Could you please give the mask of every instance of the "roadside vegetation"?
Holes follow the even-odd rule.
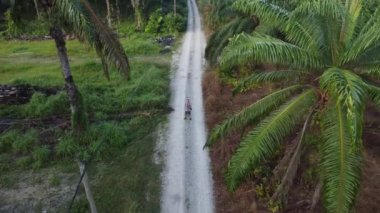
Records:
[[[51,22],[43,16],[44,7],[47,1],[37,1],[37,6],[30,1],[28,6],[36,6],[37,11],[30,10],[19,23],[13,22],[9,11],[4,14],[6,21],[1,32],[0,47],[0,89],[11,95],[1,99],[0,112],[0,211],[8,211],[32,209],[36,211],[48,210],[65,212],[75,191],[79,176],[77,160],[86,162],[89,180],[96,206],[99,212],[105,212],[112,208],[115,212],[159,212],[161,183],[159,178],[161,167],[160,161],[154,160],[157,127],[164,121],[168,111],[171,52],[174,47],[174,39],[180,36],[186,22],[186,1],[178,1],[177,16],[171,15],[172,7],[168,1],[164,4],[144,2],[141,28],[137,29],[133,13],[123,14],[122,8],[128,8],[129,1],[117,6],[118,1],[110,1],[112,12],[110,26],[122,47],[123,54],[127,55],[130,68],[128,72],[129,80],[120,77],[120,59],[104,73],[105,61],[97,57],[99,50],[91,48],[91,43],[83,44],[77,40],[78,36],[68,30],[66,36],[66,46],[72,75],[83,100],[83,107],[88,126],[79,133],[73,130],[70,102],[62,78],[60,62],[54,41],[48,36],[50,32],[45,28]],[[88,212],[90,208],[82,186],[72,208],[72,212]],[[100,15],[106,13],[105,5],[89,1]],[[165,10],[159,14],[163,21],[159,23],[150,23],[150,16],[157,16],[157,10]],[[34,194],[34,200],[24,196],[19,196],[14,188],[22,188],[18,193]],[[171,37],[170,42],[156,42],[161,37]],[[14,97],[17,93],[14,103],[4,103]],[[26,17],[38,17],[33,20]],[[169,47],[169,52],[162,52]],[[111,60],[110,55],[105,60]],[[100,24],[95,22],[97,28]],[[149,27],[157,29],[152,31]]]
[[[377,35],[379,5],[374,1],[255,1],[249,0],[227,1],[212,1],[210,5],[206,5],[205,13],[209,18],[209,25],[214,32],[209,39],[206,55],[221,82],[211,84],[214,74],[209,74],[205,80],[209,88],[205,88],[206,96],[206,105],[224,104],[229,100],[240,105],[240,112],[234,115],[224,116],[225,113],[209,115],[208,122],[212,128],[207,145],[212,147],[212,155],[218,188],[225,187],[239,197],[249,189],[256,192],[255,196],[259,198],[257,203],[251,205],[252,211],[266,209],[273,212],[290,211],[302,211],[351,212],[354,208],[359,212],[366,212],[378,205],[375,199],[363,206],[363,189],[376,183],[362,183],[369,178],[362,176],[379,157],[378,152],[372,152],[374,132],[378,132],[378,123],[372,119],[379,107],[378,52],[380,41]],[[228,208],[222,200],[217,208],[222,211]],[[224,186],[219,185],[219,177],[222,173],[225,177]],[[239,93],[252,98],[250,102],[243,99]],[[232,200],[227,193],[219,199]],[[246,19],[252,24],[245,26],[243,21],[236,21]],[[230,112],[235,111],[237,106],[231,106]],[[213,96],[221,97],[224,101],[216,100]],[[242,211],[236,204],[235,211]],[[241,205],[245,199],[239,200]]]

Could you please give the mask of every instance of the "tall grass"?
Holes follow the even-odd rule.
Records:
[[[83,96],[87,112],[91,121],[88,131],[81,136],[79,143],[74,139],[67,127],[61,129],[57,124],[49,126],[39,126],[39,130],[26,131],[24,126],[15,126],[13,130],[0,135],[0,169],[7,172],[0,174],[0,179],[9,174],[17,174],[17,171],[10,170],[6,165],[22,170],[46,167],[48,172],[53,169],[63,172],[76,172],[77,166],[74,159],[78,157],[93,160],[90,166],[89,174],[95,197],[100,212],[107,212],[111,209],[117,212],[123,212],[131,206],[138,212],[159,212],[159,203],[160,183],[159,179],[160,167],[152,162],[152,155],[154,151],[154,130],[165,114],[156,114],[166,109],[169,101],[169,59],[159,55],[160,46],[154,43],[154,37],[146,34],[140,34],[122,39],[122,43],[131,59],[132,73],[132,79],[128,82],[121,79],[118,73],[111,70],[109,82],[106,80],[102,71],[102,66],[94,51],[76,41],[67,41],[67,47],[74,79]],[[57,94],[49,96],[39,93],[35,93],[27,104],[15,106],[0,106],[0,117],[41,120],[57,115],[69,114],[70,112],[54,44],[52,41],[29,42],[9,41],[0,41],[0,84],[27,84],[43,87],[57,87],[63,90]],[[75,208],[79,212],[87,210],[86,206],[80,199]],[[46,142],[46,131],[51,138]],[[17,160],[8,164],[8,158]]]

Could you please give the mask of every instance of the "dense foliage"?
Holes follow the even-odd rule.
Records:
[[[365,106],[370,103],[380,106],[380,89],[374,79],[378,78],[380,71],[379,56],[380,44],[379,27],[380,7],[372,1],[351,0],[347,1],[333,0],[297,1],[294,8],[290,5],[282,5],[281,1],[239,0],[232,5],[237,11],[248,16],[257,16],[261,23],[275,27],[279,33],[276,37],[263,33],[243,33],[233,37],[221,55],[220,65],[223,70],[236,71],[242,67],[249,68],[253,64],[270,64],[279,69],[271,70],[252,70],[252,75],[240,81],[237,91],[242,91],[269,83],[280,82],[286,87],[270,94],[222,123],[211,132],[207,145],[211,145],[231,131],[255,124],[253,129],[242,140],[240,146],[230,161],[227,171],[227,182],[229,189],[235,190],[244,179],[251,174],[252,170],[274,155],[288,137],[293,135],[296,131],[300,131],[297,142],[301,147],[307,145],[304,141],[304,133],[310,131],[309,125],[319,126],[323,139],[319,145],[319,152],[321,157],[319,177],[323,184],[323,199],[326,212],[350,212],[355,203],[355,199],[359,188],[363,157],[362,150],[363,144],[362,139],[364,124],[364,116]],[[284,193],[283,187],[291,181],[299,161],[295,160],[288,166],[288,170],[277,191]],[[300,150],[293,154],[294,159],[300,159]]]

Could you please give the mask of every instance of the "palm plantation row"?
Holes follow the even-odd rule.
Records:
[[[255,0],[239,0],[237,1],[214,1],[215,9],[210,13],[216,17],[227,17],[227,23],[212,35],[207,51],[207,55],[211,62],[218,65],[221,76],[242,76],[248,72],[248,76],[239,79],[235,85],[235,92],[242,92],[270,84],[275,85],[276,90],[223,122],[210,132],[207,146],[218,146],[217,142],[222,138],[237,130],[243,131],[247,127],[254,127],[244,135],[238,148],[229,163],[226,173],[226,184],[231,191],[236,190],[242,182],[251,176],[253,170],[261,165],[278,153],[290,137],[295,137],[296,145],[286,170],[270,199],[274,202],[281,202],[285,198],[296,176],[303,154],[304,147],[310,145],[304,138],[308,133],[318,131],[322,136],[317,146],[320,158],[318,178],[322,186],[322,200],[326,212],[352,212],[360,185],[363,162],[363,143],[364,115],[367,104],[380,105],[380,88],[375,80],[379,77],[380,19],[380,5],[374,1],[348,0],[349,1],[333,0],[297,1],[291,2]],[[273,70],[260,70],[260,64],[273,65]],[[226,21],[213,18],[214,22]],[[225,6],[231,4],[233,9]]]

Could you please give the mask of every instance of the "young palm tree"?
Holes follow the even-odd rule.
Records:
[[[221,57],[221,68],[230,70],[242,65],[253,63],[273,64],[285,69],[280,70],[257,72],[242,81],[236,90],[242,90],[266,83],[279,82],[289,86],[270,94],[228,119],[212,130],[206,145],[210,146],[220,138],[237,129],[241,129],[249,125],[255,124],[254,128],[243,138],[239,147],[229,163],[226,178],[229,190],[234,190],[252,170],[277,151],[286,138],[297,131],[300,124],[304,124],[299,136],[298,145],[280,185],[275,193],[281,193],[295,174],[300,157],[300,152],[304,136],[311,119],[317,117],[321,119],[322,140],[320,146],[320,178],[322,183],[323,201],[327,212],[351,212],[360,184],[362,161],[362,148],[363,116],[366,104],[372,102],[380,107],[380,88],[369,80],[380,75],[380,6],[370,7],[366,4],[371,1],[355,0],[327,0],[299,1],[295,9],[290,11],[280,6],[264,0],[237,0],[233,6],[239,11],[249,15],[257,15],[262,22],[273,24],[282,32],[284,38],[280,39],[259,33],[241,34],[235,37],[224,50]]]
[[[44,16],[50,25],[50,33],[55,42],[59,59],[61,64],[62,72],[64,78],[66,90],[70,104],[72,125],[73,132],[76,137],[77,142],[80,142],[81,135],[87,130],[87,119],[82,98],[80,93],[76,86],[72,76],[64,38],[63,30],[74,33],[80,41],[86,42],[95,48],[101,59],[106,77],[108,78],[108,67],[113,64],[124,76],[127,80],[130,69],[128,59],[121,44],[109,27],[102,22],[96,15],[87,0],[39,0],[37,7],[40,6],[44,9]],[[29,1],[13,0],[11,7],[11,17],[17,23],[21,24],[30,21],[30,16]],[[96,209],[87,180],[87,176],[85,175],[83,184],[84,184],[87,197],[91,208],[91,212],[96,212]],[[84,171],[84,164],[79,160],[79,165],[81,172]]]

